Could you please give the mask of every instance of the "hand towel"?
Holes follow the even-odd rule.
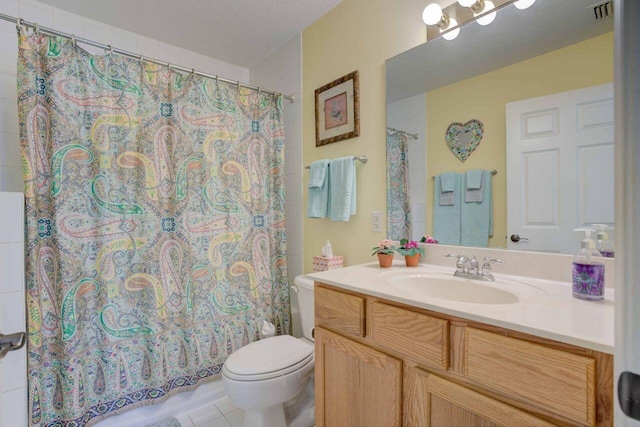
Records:
[[[450,172],[446,173],[439,174],[440,180],[440,185],[437,185],[433,188],[438,189],[439,193],[439,197],[438,204],[441,206],[453,206],[456,197],[455,193],[456,185],[456,179],[458,179],[458,174],[454,172]]]
[[[461,210],[461,239],[460,244],[464,246],[487,247],[488,243],[489,237],[493,235],[493,216],[492,193],[492,183],[490,171],[486,170],[483,173],[483,188],[482,202],[468,202],[462,203]]]
[[[442,244],[459,245],[461,237],[461,193],[462,179],[461,174],[453,173],[453,188],[450,192],[453,196],[452,205],[443,205],[439,203],[440,195],[440,191],[436,190],[434,193],[433,226],[433,237]],[[441,174],[435,178],[435,189],[441,189]]]
[[[329,205],[330,201],[329,197],[330,189],[330,176],[329,159],[313,162],[310,168],[310,180],[308,186],[308,194],[307,217],[310,218],[326,218],[329,214]],[[318,186],[321,174],[323,176],[322,183]],[[318,169],[322,168],[322,172]]]
[[[356,214],[356,174],[353,156],[349,156],[331,160],[329,168],[330,170],[330,175],[329,179],[330,183],[329,214],[332,221],[349,221],[350,216]]]
[[[465,172],[465,202],[469,203],[470,202],[482,203],[483,199],[484,187],[484,170],[480,169],[473,170]]]
[[[326,178],[330,159],[324,159],[317,161],[313,162],[310,167],[309,176],[308,189],[315,189],[322,188]]]

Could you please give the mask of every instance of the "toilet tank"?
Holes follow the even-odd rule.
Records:
[[[314,284],[313,280],[304,275],[299,275],[294,280],[295,286],[293,290],[297,292],[299,309],[300,313],[302,330],[304,337],[314,342],[312,335],[312,331],[314,327]]]

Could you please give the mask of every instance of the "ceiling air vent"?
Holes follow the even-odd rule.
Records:
[[[613,1],[609,0],[601,3],[599,3],[590,7],[591,11],[591,22],[594,23],[602,21],[613,17],[614,12],[614,8]]]

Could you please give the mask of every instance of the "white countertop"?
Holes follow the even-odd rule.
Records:
[[[570,283],[499,274],[494,274],[499,283],[501,279],[519,282],[518,288],[533,288],[532,291],[514,292],[518,297],[518,302],[507,304],[480,304],[429,297],[394,287],[386,281],[396,274],[414,274],[422,272],[446,273],[453,275],[454,269],[441,266],[422,264],[416,268],[406,268],[403,261],[395,260],[392,268],[380,268],[377,262],[309,274],[308,278],[348,290],[466,319],[493,325],[610,354],[614,354],[614,291],[608,287],[605,291],[605,300],[599,302],[585,301],[573,298]],[[477,282],[491,286],[493,282]],[[508,289],[501,285],[500,289]]]

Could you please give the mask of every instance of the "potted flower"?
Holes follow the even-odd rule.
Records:
[[[409,267],[416,267],[419,261],[420,255],[424,255],[424,249],[419,247],[417,242],[412,240],[410,241],[407,239],[400,239],[400,247],[397,249],[400,254],[405,256],[406,266]]]
[[[437,244],[439,243],[433,236],[429,235],[426,235],[422,237],[420,241],[422,243],[433,244]]]
[[[377,254],[379,262],[381,268],[386,268],[391,267],[394,255],[396,249],[393,245],[392,241],[388,239],[384,239],[377,244],[379,245],[372,247],[372,256]]]

